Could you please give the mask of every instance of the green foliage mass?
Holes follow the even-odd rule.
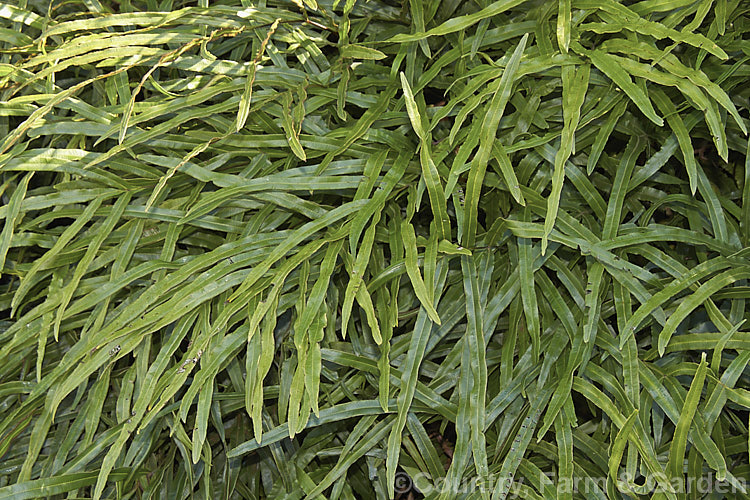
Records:
[[[747,133],[750,102],[750,4],[739,0],[196,0],[19,0],[0,6],[0,498],[282,498],[286,499],[453,498],[749,498],[750,333],[746,325],[750,292],[750,162]]]

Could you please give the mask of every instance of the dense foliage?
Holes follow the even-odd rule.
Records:
[[[750,99],[750,4],[737,0],[403,0],[20,0],[0,5],[0,498],[493,498],[748,498],[750,347],[746,301],[750,296],[750,161],[747,134]]]

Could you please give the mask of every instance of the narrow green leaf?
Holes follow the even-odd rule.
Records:
[[[570,45],[571,29],[571,0],[558,0],[557,39],[559,48],[562,52],[567,53]]]
[[[516,47],[500,79],[494,87],[492,99],[483,118],[478,151],[472,164],[466,189],[466,209],[464,213],[464,246],[471,248],[474,244],[476,236],[478,203],[487,165],[495,144],[497,129],[509,99],[519,65],[528,40],[528,34],[525,34]],[[509,187],[513,189],[518,183],[514,181]]]
[[[419,33],[411,35],[405,34],[397,35],[386,41],[392,43],[401,43],[417,41],[432,36],[439,36],[463,30],[475,24],[483,19],[493,17],[522,3],[524,0],[500,0],[493,3],[487,7],[473,14],[470,14],[450,19],[439,26],[424,33]]]
[[[706,359],[706,354],[702,353],[700,364],[697,368],[682,409],[680,413],[680,420],[677,422],[669,452],[669,461],[667,465],[667,470],[672,478],[679,478],[681,481],[683,477],[683,466],[685,451],[687,445],[688,433],[693,423],[693,417],[697,409],[700,400],[708,365]]]
[[[682,153],[683,159],[688,175],[691,193],[695,194],[697,186],[697,168],[695,159],[694,150],[688,131],[678,113],[676,108],[670,99],[660,90],[655,88],[651,94],[655,103],[667,120],[667,122],[677,137]]]
[[[554,227],[557,217],[562,189],[565,176],[565,164],[575,148],[575,133],[580,117],[581,107],[584,101],[589,82],[590,67],[586,65],[577,69],[572,66],[564,66],[562,70],[563,92],[563,116],[564,122],[560,145],[554,160],[554,170],[552,180],[552,188],[547,204],[547,213],[544,226],[544,234],[542,238],[542,255],[546,252],[548,238]]]
[[[367,60],[379,60],[388,57],[382,52],[372,48],[354,44],[349,44],[339,47],[339,50],[342,57]]]
[[[440,318],[432,303],[429,299],[430,294],[427,289],[418,268],[417,257],[416,237],[413,226],[407,221],[401,222],[401,234],[406,254],[405,264],[407,273],[412,284],[415,294],[424,308],[431,321],[437,324],[441,324]]]
[[[639,414],[638,410],[634,410],[619,430],[616,436],[609,453],[608,468],[610,480],[617,484],[620,477],[619,471],[621,460],[635,421]]]
[[[19,221],[19,217],[21,213],[21,207],[23,199],[25,198],[29,183],[35,172],[31,172],[25,175],[13,192],[7,206],[7,212],[5,216],[5,223],[3,227],[2,233],[0,233],[0,272],[2,272],[6,259],[7,254],[10,247],[14,229]]]
[[[613,57],[608,54],[598,50],[589,51],[585,50],[581,52],[589,57],[594,65],[620,88],[652,122],[658,126],[663,126],[663,119],[657,115],[647,95],[636,85],[632,81],[629,74],[621,67]]]
[[[487,461],[485,437],[484,433],[485,427],[487,380],[487,369],[485,349],[486,342],[483,327],[483,314],[480,297],[476,266],[472,256],[461,256],[461,263],[464,291],[466,299],[467,334],[464,344],[464,349],[469,351],[471,356],[471,370],[473,381],[470,402],[470,412],[471,446],[476,470],[480,480],[485,482],[489,480],[489,471]]]
[[[712,295],[726,286],[738,280],[750,278],[750,272],[746,270],[738,270],[732,269],[715,276],[699,287],[694,293],[683,300],[674,312],[668,319],[658,337],[658,348],[660,355],[663,355],[672,335],[682,321],[697,307],[704,302]]]

